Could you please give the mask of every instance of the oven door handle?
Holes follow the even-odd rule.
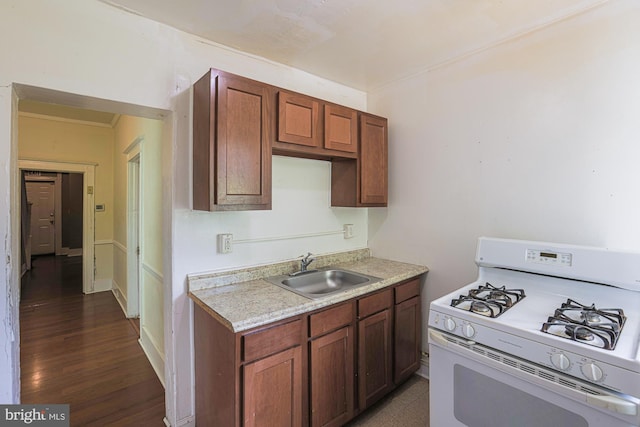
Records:
[[[429,335],[430,341],[431,341],[440,345],[444,347],[448,346],[449,343],[444,334],[440,332],[433,329],[429,329]],[[469,345],[475,345],[476,343],[475,341],[471,340],[463,340],[463,339],[459,337],[457,338],[464,341]]]
[[[433,329],[429,329],[429,337],[432,342],[436,342],[442,346],[448,346],[448,342],[445,336],[441,333]]]
[[[633,402],[628,401],[618,398],[614,396],[606,396],[592,395],[588,394],[586,398],[587,402],[596,406],[608,409],[608,410],[622,414],[634,416],[638,414],[638,406]]]

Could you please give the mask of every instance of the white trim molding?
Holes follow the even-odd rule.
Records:
[[[95,280],[94,284],[94,288],[92,292],[93,293],[99,292],[110,291],[113,289],[113,283],[112,279],[98,279],[100,280]]]
[[[139,343],[147,357],[160,381],[164,388],[166,388],[165,384],[164,369],[165,365],[164,354],[158,347],[151,336],[147,331],[145,326],[141,325]]]
[[[420,364],[420,366],[416,374],[428,380],[429,378],[429,357],[428,353],[424,352],[422,352]]]
[[[126,306],[127,302],[126,297],[122,293],[120,289],[120,288],[115,280],[113,280],[112,291],[122,310],[126,318]]]
[[[163,283],[163,277],[162,273],[160,273],[148,264],[143,262],[142,264],[143,270],[149,274],[151,276],[157,281],[160,283]]]
[[[97,127],[108,128],[113,128],[113,123],[116,118],[115,115],[110,123],[106,123],[91,121],[61,117],[35,113],[25,112],[22,111],[18,113],[20,117],[25,117],[51,121],[84,125]]]

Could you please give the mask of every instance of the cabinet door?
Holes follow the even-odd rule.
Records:
[[[357,111],[346,107],[330,104],[325,104],[324,109],[324,148],[352,153],[357,153],[358,132]]]
[[[243,416],[243,426],[259,427],[286,426],[302,426],[302,420],[302,355],[300,347],[296,347],[244,366],[243,389],[243,399],[244,403]]]
[[[419,368],[420,364],[421,342],[421,319],[420,298],[416,296],[399,304],[395,305],[394,346],[395,357],[394,376],[394,382],[397,384],[403,381]]]
[[[352,417],[354,406],[354,363],[353,350],[354,342],[352,326],[348,326],[314,340],[310,342],[311,419],[311,427],[328,426],[341,426]]]
[[[271,115],[274,94],[271,87],[261,83],[212,69],[194,85],[193,140],[193,208],[200,210],[234,210],[271,209],[271,149],[270,134],[274,125]]]
[[[390,310],[388,309],[358,321],[358,382],[359,410],[363,410],[382,397],[393,387],[392,380],[391,359],[392,355],[391,348]]]
[[[218,87],[217,161],[217,203],[223,205],[257,205],[270,207],[271,191],[271,146],[269,137],[270,121],[270,91],[268,86],[235,76],[224,75],[219,78]]]
[[[387,119],[370,115],[362,114],[360,117],[360,130],[361,134],[360,155],[360,201],[362,205],[379,205],[386,206],[387,202],[388,186],[387,180],[388,172],[388,152],[387,142],[388,138],[387,123]]]
[[[278,141],[312,147],[319,147],[321,143],[321,135],[319,126],[320,112],[320,103],[316,100],[307,96],[280,91],[278,94]]]

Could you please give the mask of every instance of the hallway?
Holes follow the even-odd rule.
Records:
[[[82,258],[43,256],[34,259],[32,269],[23,276],[20,309],[21,351],[21,403],[51,403],[70,404],[71,426],[107,425],[122,426],[164,426],[164,389],[138,343],[138,334],[132,323],[128,320],[111,292],[82,295]]]

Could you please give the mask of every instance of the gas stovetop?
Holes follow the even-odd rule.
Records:
[[[432,302],[430,307],[429,326],[468,340],[470,344],[479,343],[561,372],[584,379],[610,389],[640,397],[640,254],[631,256],[594,249],[535,242],[510,241],[497,239],[481,239],[476,260],[479,266],[479,275],[476,281]],[[627,276],[622,278],[619,272],[624,272]],[[621,258],[625,265],[620,268]]]

